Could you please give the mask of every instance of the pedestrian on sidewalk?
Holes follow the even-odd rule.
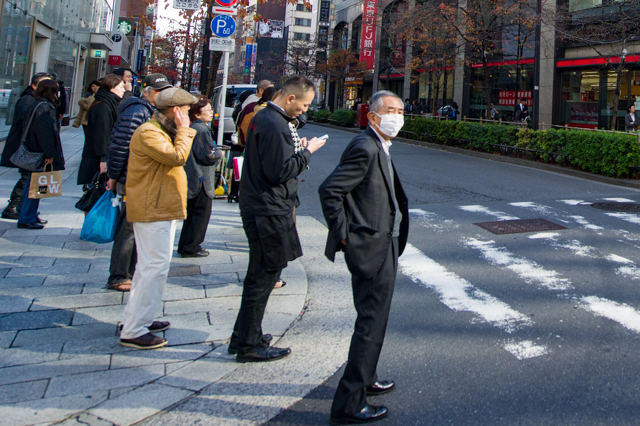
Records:
[[[10,160],[19,147],[22,134],[24,121],[29,118],[26,114],[32,104],[36,103],[34,94],[40,81],[52,79],[48,73],[36,73],[31,80],[31,84],[22,93],[15,106],[14,113],[13,123],[6,139],[0,162],[0,166],[4,167],[17,168]],[[20,178],[16,183],[11,193],[8,205],[3,211],[1,217],[5,219],[10,219],[17,220],[19,216],[23,190],[30,174],[29,172],[21,172]]]
[[[187,176],[188,188],[187,217],[183,225],[178,246],[178,252],[183,258],[192,257],[206,257],[210,253],[201,246],[205,239],[212,208],[212,202],[215,195],[216,183],[216,167],[224,157],[224,151],[216,147],[209,125],[213,119],[213,111],[209,99],[201,99],[192,105],[189,114],[191,126],[197,133],[194,139],[190,155],[184,167]]]
[[[65,170],[65,165],[57,120],[57,106],[59,87],[55,81],[48,79],[40,82],[34,94],[35,101],[27,112],[27,117],[33,116],[30,127],[24,129],[26,136],[24,146],[30,153],[44,153],[44,165],[51,165],[54,171]],[[28,195],[31,178],[31,173],[20,168],[21,173],[28,173],[28,178],[23,191],[17,228],[36,229],[41,229],[45,226],[38,218],[39,199],[30,199]]]
[[[286,81],[278,95],[267,107],[254,117],[248,129],[242,178],[240,182],[240,207],[243,225],[249,244],[249,264],[244,283],[241,305],[228,349],[231,354],[237,353],[237,362],[259,362],[280,359],[290,354],[290,349],[269,347],[270,335],[263,335],[261,325],[269,296],[287,263],[301,256],[302,252],[293,216],[293,210],[297,200],[297,176],[307,168],[312,154],[324,145],[324,140],[299,138],[294,122],[297,117],[308,109],[315,96],[315,84],[304,76],[293,76]]]
[[[132,280],[130,297],[123,314],[120,344],[124,346],[145,349],[151,349],[166,346],[167,340],[151,333],[169,329],[169,322],[154,321],[155,315],[161,311],[163,293],[171,263],[177,220],[186,219],[187,189],[187,180],[184,166],[188,158],[196,131],[191,129],[188,114],[190,106],[198,100],[183,89],[168,88],[160,92],[156,100],[156,109],[151,120],[141,125],[134,133],[129,148],[129,159],[125,189],[127,198],[127,220],[133,223],[138,262]]]
[[[91,184],[98,170],[101,174],[107,172],[106,158],[112,129],[118,117],[118,108],[125,90],[123,81],[118,75],[108,74],[101,81],[101,86],[95,96],[95,101],[91,106],[88,115],[88,126],[80,165],[78,170],[77,185]]]
[[[150,74],[142,82],[143,87],[141,99],[134,96],[125,100],[118,108],[118,117],[111,133],[107,158],[107,174],[109,179],[107,183],[107,190],[112,190],[122,197],[120,214],[113,243],[110,264],[110,276],[106,285],[108,289],[120,291],[129,291],[137,260],[133,224],[127,220],[125,187],[127,176],[127,168],[131,138],[138,127],[149,120],[153,114],[157,97],[162,90],[173,87],[168,81],[167,77],[162,74]]]
[[[87,88],[87,92],[83,96],[78,102],[80,109],[72,126],[76,128],[82,126],[84,135],[85,135],[85,141],[86,139],[88,120],[88,113],[91,106],[95,100],[95,96],[100,86],[100,84],[96,79],[89,84]]]
[[[226,166],[227,170],[233,170],[233,159],[242,156],[244,149],[244,142],[240,143],[240,132],[239,128],[240,124],[239,118],[243,109],[242,106],[249,97],[253,95],[252,90],[244,90],[238,98],[239,102],[234,109],[232,116],[237,138],[236,143],[232,145],[230,151],[226,157]],[[232,176],[229,188],[227,199],[228,203],[237,203],[238,201],[239,188],[240,182],[235,180]]]
[[[51,73],[51,78],[57,82],[59,88],[58,95],[57,120],[58,126],[58,130],[60,130],[63,118],[67,112],[67,96],[66,89],[64,85],[64,81],[58,79],[58,75],[55,73]]]
[[[337,251],[344,251],[346,264],[352,275],[353,294],[357,317],[345,371],[336,391],[331,410],[331,424],[366,423],[384,418],[388,412],[386,407],[369,405],[366,397],[384,394],[396,389],[393,381],[379,381],[376,373],[377,365],[385,334],[398,266],[398,258],[403,252],[408,237],[408,202],[390,156],[391,139],[396,136],[404,124],[402,100],[391,91],[381,91],[374,94],[370,100],[369,125],[367,129],[355,137],[346,148],[337,167],[321,185],[319,191],[323,211],[329,230],[325,254],[333,262]]]

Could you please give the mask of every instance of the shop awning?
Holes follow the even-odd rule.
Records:
[[[112,51],[114,46],[114,44],[108,34],[94,33],[90,35],[90,45],[91,49],[96,49]]]
[[[620,57],[609,57],[607,62],[605,58],[600,57],[594,58],[568,59],[557,60],[556,66],[560,68],[571,67],[577,67],[600,66],[605,65],[609,62],[615,64],[620,63]],[[640,55],[630,55],[625,57],[625,63],[631,63],[640,62]]]

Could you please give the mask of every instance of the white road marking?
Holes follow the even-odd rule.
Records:
[[[630,223],[636,224],[640,224],[640,216],[636,215],[637,214],[621,213],[604,213],[608,216],[616,218],[621,219]]]
[[[428,212],[421,209],[409,209],[409,213],[418,217],[420,221],[434,231],[439,232],[447,232],[457,228],[461,226],[454,221],[455,220],[441,218],[436,214],[432,212]]]
[[[499,220],[518,220],[518,217],[512,216],[500,211],[493,211],[484,206],[478,205],[470,205],[468,206],[459,206],[460,209],[469,212],[486,214],[487,215],[495,217]]]
[[[570,218],[574,220],[585,229],[594,230],[603,230],[604,228],[600,226],[589,223],[584,217],[576,215],[570,216]]]
[[[586,305],[587,309],[599,315],[619,323],[628,329],[637,333],[640,333],[640,313],[632,307],[626,304],[616,302],[603,298],[595,296],[588,296],[581,299]]]
[[[480,250],[484,258],[496,265],[503,266],[514,272],[528,283],[537,283],[550,290],[570,290],[572,287],[568,279],[564,278],[560,278],[558,272],[546,270],[535,262],[524,258],[517,257],[512,254],[505,248],[495,246],[495,241],[481,241],[474,238],[469,238],[465,244],[476,249]]]
[[[634,262],[628,259],[614,254],[611,254],[606,257],[607,260],[617,263],[626,264],[633,264]]]
[[[522,360],[542,356],[548,354],[548,349],[544,346],[537,345],[531,341],[520,341],[522,342],[508,341],[504,346],[505,349],[511,353],[520,360]]]
[[[530,237],[527,238],[536,240],[537,239],[543,239],[554,240],[561,235],[559,233],[553,232],[540,232],[542,233],[538,233],[528,236]]]
[[[531,319],[525,315],[513,309],[507,304],[485,292],[474,287],[471,283],[432,260],[411,244],[407,244],[404,252],[399,261],[400,271],[417,283],[436,292],[440,297],[441,302],[454,311],[462,312],[464,311],[474,313],[484,320],[508,333],[512,333],[524,326],[532,325]]]
[[[527,208],[536,212],[549,216],[558,216],[550,207],[542,205],[532,202],[516,202],[514,203],[509,203],[509,205],[517,207]]]
[[[604,198],[604,200],[614,202],[625,203],[629,202],[632,203],[636,201],[625,198]]]
[[[573,206],[581,204],[585,201],[582,200],[578,200],[569,199],[565,200],[558,200],[558,202],[560,202],[564,203],[568,205],[573,205]]]

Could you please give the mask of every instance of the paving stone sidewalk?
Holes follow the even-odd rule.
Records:
[[[248,248],[237,205],[215,200],[205,245],[212,255],[201,259],[183,259],[175,256],[164,295],[163,311],[158,319],[171,321],[171,328],[163,333],[170,345],[160,350],[144,351],[120,347],[117,329],[128,294],[105,289],[109,266],[111,244],[100,245],[83,241],[79,237],[84,215],[72,207],[82,194],[75,182],[83,141],[82,131],[74,129],[63,132],[63,145],[68,168],[63,175],[63,196],[44,200],[40,204],[41,217],[50,221],[44,230],[17,229],[15,221],[0,220],[0,409],[3,425],[60,424],[118,425],[135,423],[183,402],[242,366],[226,353],[226,347],[240,303],[243,276],[248,262]],[[268,305],[263,327],[278,338],[288,330],[304,308],[307,295],[307,277],[301,261],[291,262],[283,274],[288,286],[274,291]],[[7,198],[18,176],[16,169],[0,168],[0,201]]]

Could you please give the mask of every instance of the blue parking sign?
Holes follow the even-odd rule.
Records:
[[[214,35],[218,37],[229,37],[234,34],[236,27],[235,21],[231,16],[225,15],[218,15],[212,20],[211,24],[211,28]]]

